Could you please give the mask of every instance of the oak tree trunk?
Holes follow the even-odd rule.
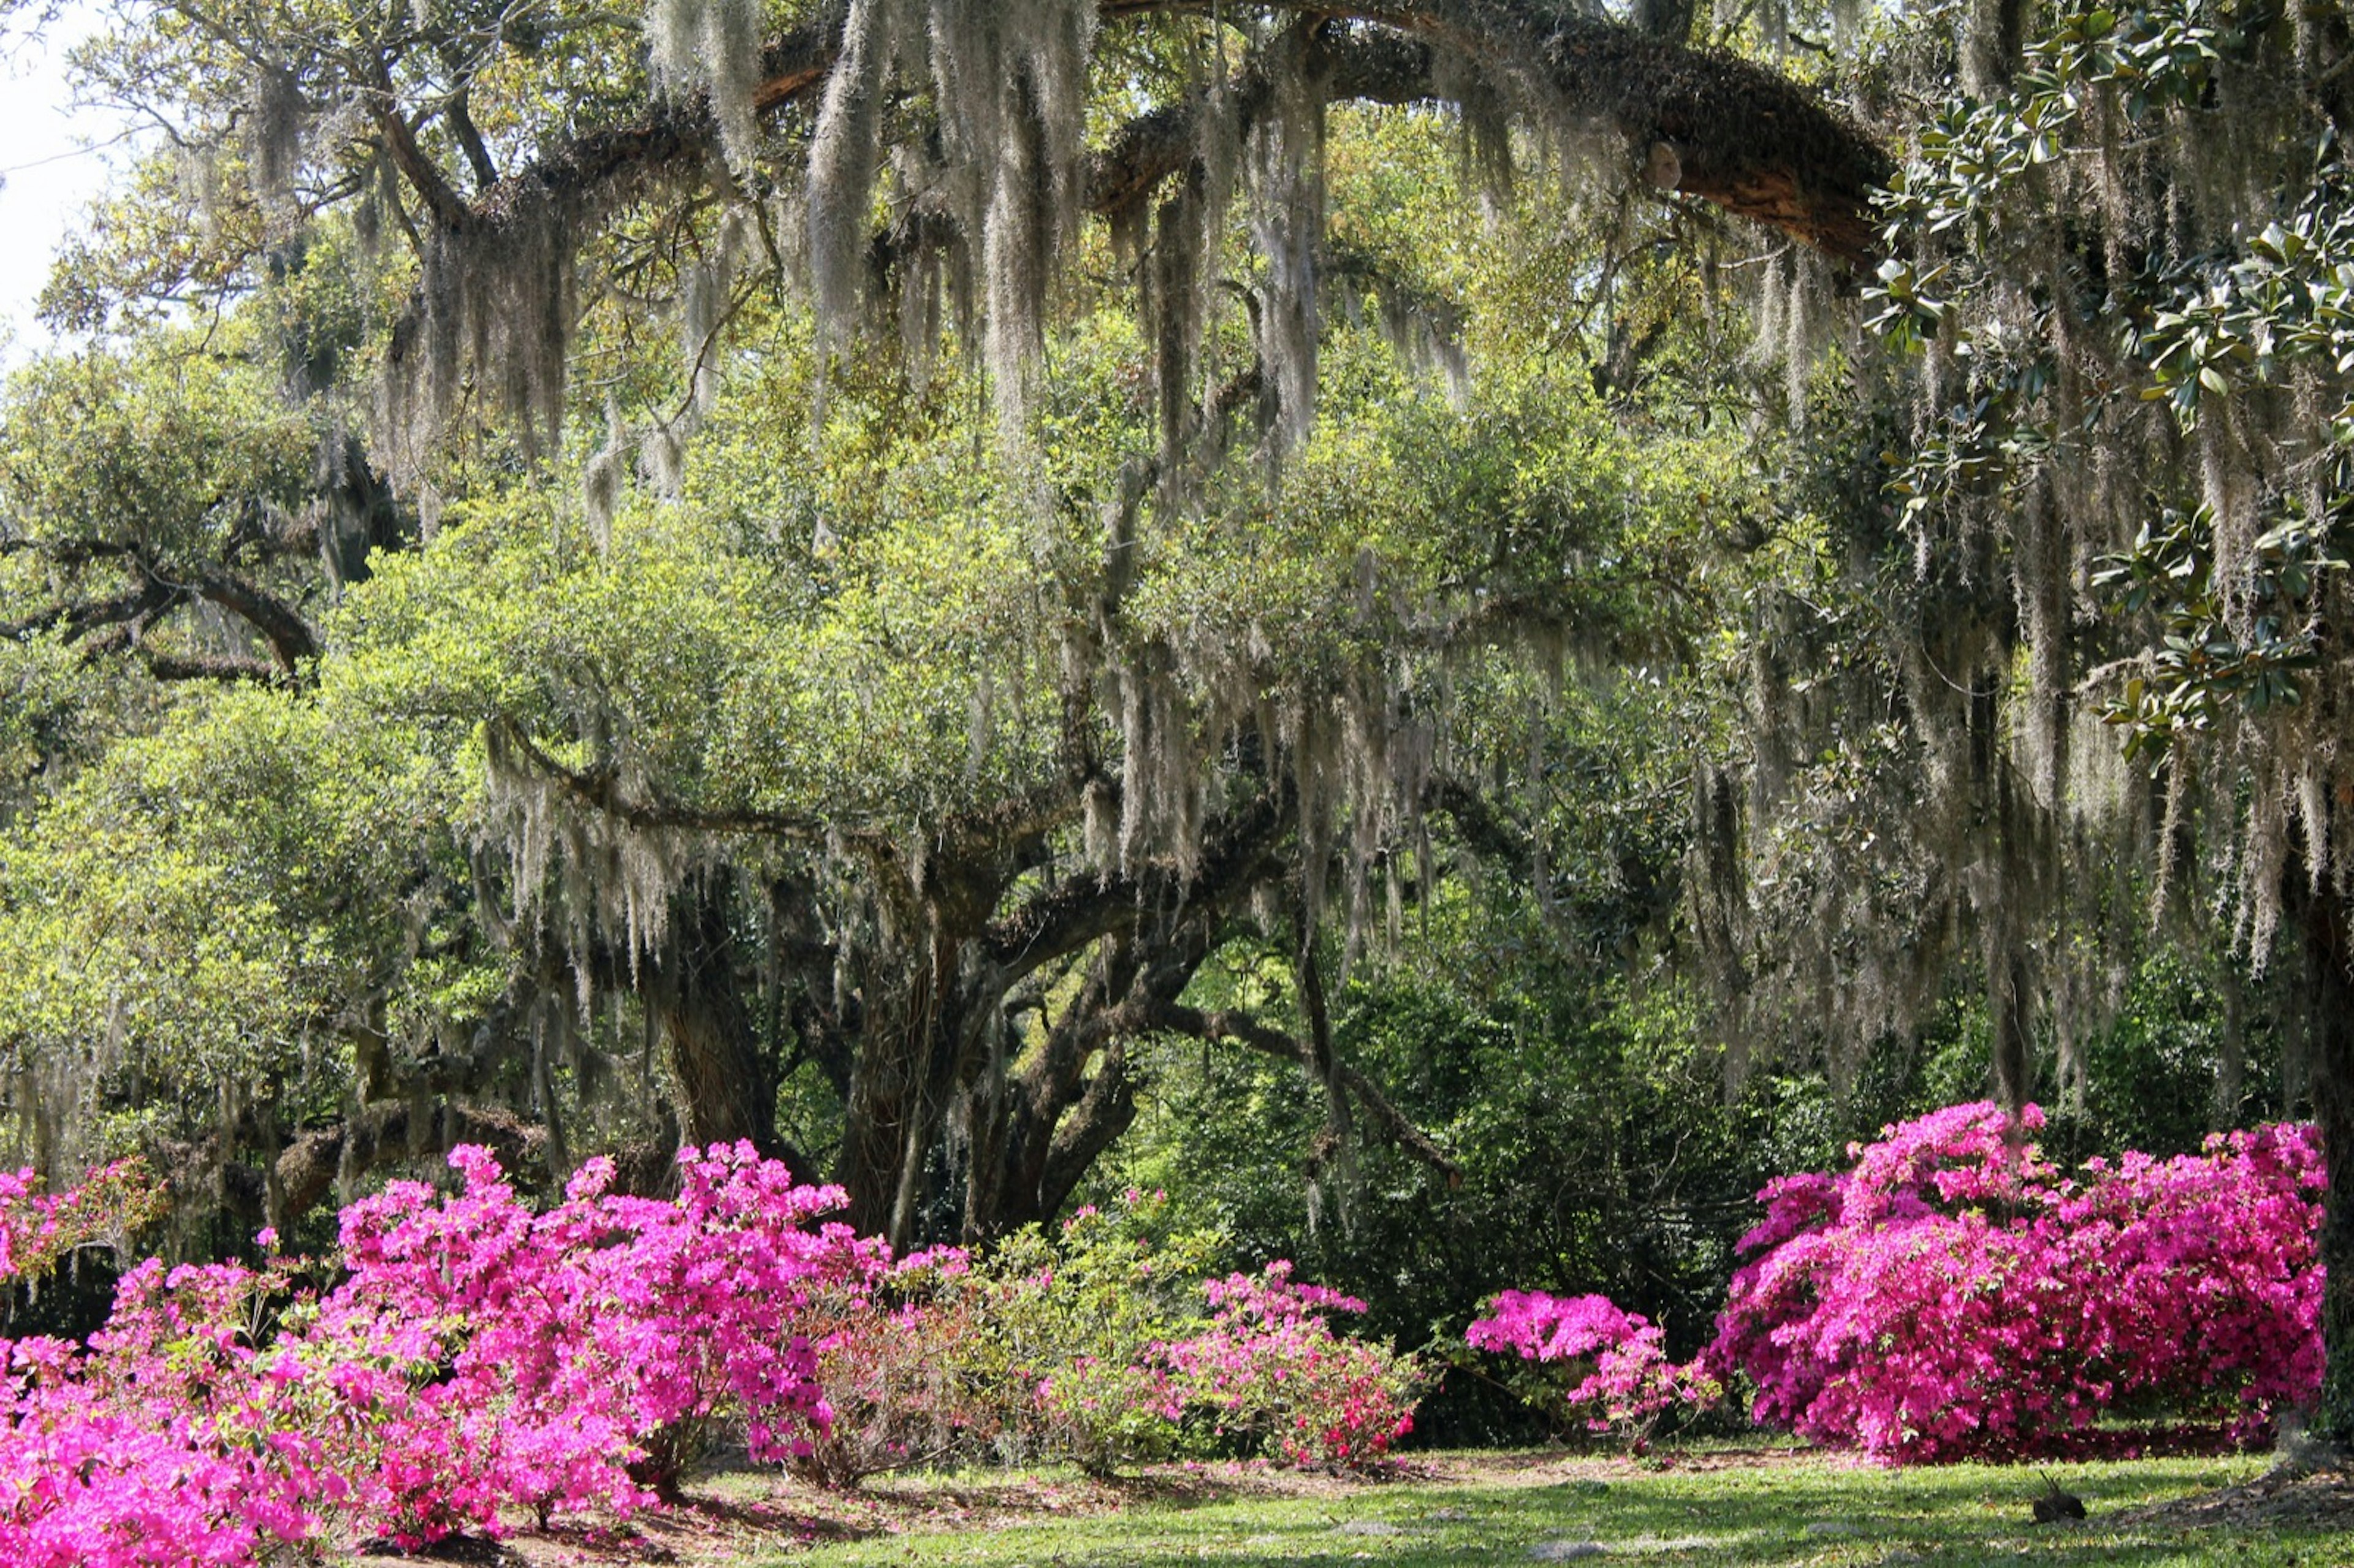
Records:
[[[748,1140],[764,1154],[779,1154],[775,1118],[778,1085],[770,1054],[758,1039],[739,983],[732,917],[732,878],[723,871],[693,880],[674,899],[667,941],[649,980],[648,999],[678,1090],[683,1137],[695,1146]]]

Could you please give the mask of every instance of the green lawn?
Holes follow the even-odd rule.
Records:
[[[1110,1488],[1055,1475],[908,1478],[876,1483],[864,1499],[820,1507],[810,1496],[727,1477],[705,1494],[761,1528],[729,1539],[672,1542],[680,1561],[835,1565],[961,1563],[1076,1568],[1087,1564],[1495,1563],[1612,1559],[1728,1564],[1969,1564],[2019,1561],[2148,1564],[2354,1564],[2354,1534],[2262,1525],[2197,1529],[2132,1522],[2129,1511],[2255,1476],[2263,1459],[2187,1459],[2052,1467],[2052,1476],[2085,1499],[2093,1517],[2083,1525],[2031,1526],[2029,1502],[2042,1485],[2032,1469],[1963,1466],[1899,1472],[1807,1455],[1767,1451],[1675,1453],[1662,1464],[1544,1455],[1450,1455],[1421,1457],[1405,1478],[1375,1484],[1301,1478],[1224,1466],[1169,1470]]]

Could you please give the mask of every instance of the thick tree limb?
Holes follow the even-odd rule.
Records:
[[[1263,863],[1285,824],[1279,794],[1270,789],[1220,821],[1205,839],[1194,877],[1182,887],[1172,868],[1149,866],[1139,875],[1071,879],[991,923],[982,937],[983,952],[1010,983],[1040,966],[1113,932],[1132,927],[1140,911],[1161,901],[1154,895],[1182,894],[1191,900],[1212,904],[1235,890]]]
[[[154,678],[172,682],[203,680],[267,683],[284,680],[285,671],[274,662],[232,656],[182,654],[159,651],[143,643],[137,649],[137,655]]]
[[[1127,1068],[1124,1042],[1116,1037],[1108,1045],[1077,1105],[1055,1127],[1038,1182],[1037,1205],[1041,1218],[1057,1213],[1095,1160],[1133,1123],[1136,1109],[1134,1082]]]
[[[72,643],[103,631],[133,624],[143,626],[180,602],[185,596],[180,591],[151,579],[121,594],[99,600],[80,600],[53,604],[32,615],[0,628],[0,635],[16,641],[62,627],[65,641]]]
[[[301,662],[315,658],[319,651],[314,633],[307,621],[295,609],[249,582],[226,571],[206,571],[196,576],[194,586],[204,598],[244,620],[268,641],[282,672],[292,674]]]
[[[419,145],[412,127],[392,103],[389,85],[377,90],[375,119],[386,151],[396,167],[442,228],[456,230],[469,226],[473,215],[468,205]]]
[[[1628,143],[1632,163],[1659,183],[1788,233],[1850,267],[1870,261],[1877,245],[1869,196],[1893,165],[1869,135],[1806,90],[1761,67],[1720,52],[1694,49],[1620,24],[1567,14],[1529,0],[1258,0],[1259,12],[1309,15],[1353,25],[1324,30],[1328,92],[1336,99],[1395,103],[1437,96],[1431,72],[1435,46],[1473,62],[1553,119],[1608,125]],[[705,106],[693,103],[654,110],[631,125],[580,136],[497,183],[469,207],[421,156],[398,115],[380,117],[388,152],[448,232],[499,228],[521,206],[554,196],[591,196],[624,182],[708,166],[717,137]],[[1098,213],[1127,209],[1193,157],[1193,104],[1156,109],[1124,130],[1089,164],[1087,201]],[[763,114],[811,101],[826,81],[842,24],[838,10],[827,21],[790,31],[766,47],[753,101]],[[1208,11],[1202,0],[1103,0],[1107,19],[1153,13]],[[1247,113],[1257,88],[1247,79],[1236,87]]]
[[[121,635],[91,641],[92,652],[123,647],[136,651],[160,678],[264,678],[294,674],[300,663],[319,652],[314,631],[299,611],[249,579],[221,568],[184,567],[153,560],[143,546],[100,538],[16,539],[0,542],[0,554],[34,553],[71,573],[101,563],[119,563],[133,586],[110,598],[63,602],[0,629],[0,635],[17,640],[63,625],[68,641],[79,641],[108,629],[119,629]],[[274,665],[236,655],[186,655],[150,651],[143,646],[144,631],[169,612],[199,597],[240,618],[270,646]]]
[[[554,783],[576,802],[640,831],[671,828],[699,832],[763,835],[808,842],[825,837],[824,824],[796,814],[751,810],[710,810],[650,799],[634,799],[623,789],[618,773],[609,765],[577,770],[559,762],[514,722],[502,717],[487,726],[493,748],[521,758],[530,769]]]
[[[328,1198],[344,1169],[359,1174],[411,1158],[414,1139],[428,1129],[413,1126],[408,1104],[394,1102],[370,1105],[345,1120],[301,1133],[279,1155],[274,1165],[283,1213],[290,1218],[304,1213]],[[489,1146],[508,1170],[521,1170],[543,1157],[546,1129],[504,1111],[452,1103],[441,1113],[442,1128],[460,1140]]]
[[[1295,7],[1377,24],[1453,50],[1532,98],[1549,89],[1560,111],[1607,123],[1627,138],[1649,180],[1791,234],[1844,265],[1859,267],[1874,257],[1878,239],[1869,196],[1893,169],[1888,155],[1855,124],[1786,78],[1728,54],[1691,48],[1631,26],[1511,0],[1374,0],[1339,5],[1303,0]]]
[[[1151,1026],[1210,1041],[1227,1040],[1317,1071],[1312,1046],[1238,1010],[1205,1011],[1169,1003],[1151,1010]],[[1331,1067],[1338,1081],[1382,1129],[1405,1151],[1439,1171],[1451,1188],[1461,1186],[1462,1170],[1437,1144],[1405,1116],[1370,1079],[1348,1064],[1335,1062]]]
[[[1104,150],[1088,157],[1085,202],[1090,212],[1110,214],[1130,210],[1148,199],[1162,182],[1182,173],[1198,154],[1201,115],[1206,108],[1206,93],[1198,93],[1181,103],[1161,106],[1130,121]],[[1431,49],[1415,39],[1387,33],[1335,34],[1319,38],[1315,69],[1329,101],[1400,105],[1433,98]],[[1259,61],[1248,63],[1227,93],[1240,129],[1246,134],[1271,105],[1276,85]]]

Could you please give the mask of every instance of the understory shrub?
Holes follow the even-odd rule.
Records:
[[[1214,1314],[1205,1330],[1166,1346],[1164,1352],[1188,1401],[1206,1411],[1216,1433],[1253,1436],[1288,1461],[1299,1466],[1361,1466],[1379,1457],[1410,1430],[1424,1381],[1417,1362],[1383,1344],[1334,1335],[1325,1314],[1336,1311],[1362,1314],[1365,1303],[1326,1287],[1295,1282],[1288,1260],[1278,1260],[1256,1276],[1235,1273],[1204,1287]]]
[[[795,1477],[832,1489],[849,1489],[874,1474],[995,1454],[1006,1427],[1009,1405],[986,1374],[980,1294],[964,1287],[970,1262],[962,1249],[948,1248],[878,1263],[809,1292],[800,1323],[817,1353],[818,1375],[833,1418],[785,1460]]]
[[[979,1263],[955,1248],[894,1259],[884,1244],[822,1219],[844,1202],[840,1188],[805,1186],[743,1144],[681,1152],[678,1197],[660,1201],[612,1193],[610,1162],[588,1160],[546,1213],[525,1203],[484,1150],[455,1150],[456,1192],[400,1181],[344,1210],[334,1267],[281,1255],[265,1230],[263,1266],[139,1264],[122,1277],[111,1319],[84,1343],[40,1336],[0,1342],[0,1560],[18,1568],[233,1567],[383,1537],[413,1547],[466,1529],[497,1533],[508,1510],[635,1510],[662,1500],[684,1459],[723,1429],[761,1459],[840,1487],[881,1468],[952,1457],[1049,1456],[1100,1467],[1173,1451],[1215,1430],[1250,1436],[1296,1462],[1363,1464],[1406,1427],[1415,1385],[1411,1359],[1332,1335],[1324,1316],[1359,1304],[1290,1280],[1288,1265],[1204,1285],[1216,1237],[1157,1235],[1161,1203],[1133,1193],[1116,1215],[1083,1211],[1056,1236],[1015,1237]],[[127,1167],[51,1198],[26,1173],[0,1182],[0,1246],[18,1275],[128,1230],[151,1211],[150,1184]]]
[[[1109,1209],[1083,1208],[1056,1230],[1020,1232],[980,1256],[948,1248],[916,1256],[820,1299],[824,1330],[815,1335],[821,1378],[837,1418],[790,1466],[801,1477],[839,1488],[882,1470],[953,1458],[975,1462],[1065,1460],[1095,1473],[1182,1453],[1251,1448],[1301,1466],[1362,1466],[1375,1461],[1407,1430],[1422,1383],[1417,1362],[1385,1345],[1336,1335],[1328,1314],[1363,1311],[1362,1301],[1291,1279],[1291,1264],[1279,1260],[1259,1274],[1206,1277],[1225,1239],[1211,1231],[1169,1232],[1166,1199],[1131,1191]]]
[[[1179,1386],[1164,1346],[1194,1331],[1201,1321],[1203,1277],[1225,1243],[1209,1231],[1169,1232],[1166,1198],[1132,1190],[1109,1208],[1082,1207],[1055,1231],[1030,1230],[1007,1237],[988,1255],[969,1287],[980,1294],[988,1377],[1009,1399],[1003,1441],[1008,1457],[1063,1459],[1097,1474],[1128,1463],[1168,1457],[1183,1445],[1187,1391]]]
[[[1709,1402],[1736,1372],[1753,1383],[1752,1418],[1896,1462],[2020,1457],[2148,1440],[2130,1429],[2095,1429],[2106,1415],[2207,1425],[2243,1443],[2264,1439],[2281,1411],[2311,1402],[2323,1367],[2317,1242],[2325,1175],[2315,1129],[2284,1124],[2209,1138],[2203,1152],[2163,1160],[2131,1152],[2062,1173],[2028,1139],[2043,1118],[2031,1105],[2016,1122],[1983,1101],[1885,1128],[1880,1142],[1851,1148],[1851,1171],[1782,1177],[1758,1193],[1766,1216],[1746,1237],[1712,1344],[1689,1366],[1668,1363],[1656,1328],[1601,1299],[1507,1291],[1469,1334],[1473,1346],[1592,1367],[1566,1396],[1601,1425],[1637,1424],[1676,1404]]]
[[[1493,1300],[1488,1316],[1472,1322],[1466,1338],[1474,1349],[1514,1352],[1525,1360],[1567,1367],[1569,1380],[1541,1395],[1596,1433],[1613,1432],[1634,1443],[1647,1439],[1666,1412],[1680,1405],[1704,1406],[1722,1397],[1722,1388],[1700,1361],[1676,1365],[1665,1355],[1663,1331],[1642,1315],[1625,1311],[1597,1294],[1562,1298],[1540,1292],[1507,1290]]]

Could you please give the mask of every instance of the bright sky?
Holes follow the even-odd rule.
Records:
[[[99,23],[95,6],[79,3],[66,6],[60,18],[30,41],[12,36],[0,58],[0,363],[14,365],[51,339],[32,315],[34,302],[46,281],[57,246],[108,177],[110,151],[101,145],[121,128],[103,114],[73,113],[64,73],[64,53]]]

